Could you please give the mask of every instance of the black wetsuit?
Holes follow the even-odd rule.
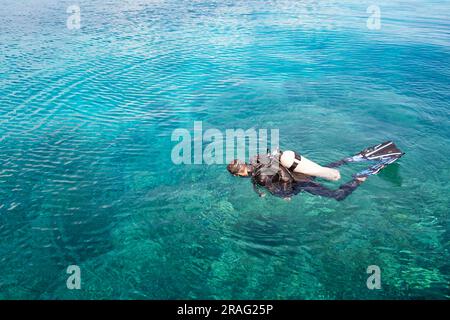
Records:
[[[277,161],[273,161],[268,155],[261,155],[252,158],[249,167],[253,185],[256,192],[261,196],[264,194],[260,192],[259,187],[263,187],[269,191],[273,195],[284,198],[290,197],[304,191],[312,194],[335,199],[339,201],[343,200],[355,190],[362,182],[354,179],[342,185],[336,190],[330,189],[314,181],[314,177],[299,174],[291,172],[287,169],[280,165]],[[326,167],[334,168],[346,163],[342,160],[328,165]]]

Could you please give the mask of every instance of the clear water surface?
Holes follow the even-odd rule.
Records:
[[[66,28],[68,0],[2,0],[0,7],[0,299],[177,299],[181,298],[292,299],[444,299],[450,297],[450,193],[449,183],[450,125],[450,9],[448,1],[376,1],[381,9],[381,30],[370,30],[366,26],[368,1],[225,0],[221,1],[140,0],[78,1],[81,11],[81,30]],[[194,120],[203,121],[204,128],[280,128],[281,148],[297,150],[322,163],[342,158],[375,143],[392,138],[408,155],[366,183],[342,203],[303,194],[288,202],[273,197],[257,198],[247,180],[230,177],[222,165],[175,166],[170,160],[171,134],[175,128],[192,128]],[[82,269],[82,290],[66,289],[66,268],[75,263]],[[366,289],[366,267],[377,264],[382,270],[382,290]],[[348,178],[354,168],[344,168],[344,176]]]

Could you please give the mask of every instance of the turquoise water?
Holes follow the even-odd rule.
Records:
[[[81,11],[81,29],[66,28],[68,1],[44,0],[25,1],[1,0],[0,15],[0,299],[177,299],[181,298],[288,299],[448,299],[450,295],[450,191],[449,184],[450,124],[450,9],[447,1],[376,1],[381,9],[381,30],[370,30],[366,26],[368,1],[218,1],[140,0],[78,1]],[[230,177],[223,165],[174,165],[171,161],[171,134],[177,127],[192,130],[194,120],[203,121],[204,128],[279,128],[281,148],[297,150],[322,164],[353,154],[365,147],[392,138],[406,154],[404,158],[367,182],[342,203],[302,193],[289,202],[273,197],[257,198],[248,180]],[[66,268],[74,263],[81,268],[81,290],[66,289]],[[382,290],[367,290],[367,266],[378,265],[381,269]],[[346,179],[356,168],[348,167],[342,171]]]

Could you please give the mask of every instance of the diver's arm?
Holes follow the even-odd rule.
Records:
[[[261,192],[259,188],[259,185],[255,182],[253,182],[253,188],[255,192],[260,196],[258,197],[264,197],[265,195],[265,193]]]
[[[326,197],[330,198],[334,198],[335,200],[339,201],[343,200],[362,184],[364,180],[354,179],[340,186],[337,190],[333,190],[326,187],[318,183],[314,182],[309,182],[301,186],[301,191],[305,191],[312,194]]]
[[[251,181],[253,186],[253,190],[260,196],[258,197],[264,197],[265,195],[265,193],[261,192],[259,188],[259,185],[256,179],[258,179],[254,176],[252,176]]]
[[[347,158],[344,159],[330,163],[326,165],[325,166],[325,167],[332,168],[336,168],[341,166],[345,164],[348,164]]]
[[[337,170],[332,168],[320,166],[320,165],[310,160],[303,156],[296,155],[294,151],[284,151],[280,157],[280,163],[286,168],[290,170],[312,176],[324,178],[333,181],[340,180],[340,172]]]

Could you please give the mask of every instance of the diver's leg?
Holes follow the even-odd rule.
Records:
[[[330,163],[326,165],[325,166],[325,167],[332,168],[336,168],[341,166],[345,164],[350,164],[348,163],[357,162],[352,160],[352,157],[346,157],[346,158]],[[364,159],[362,160],[358,160],[361,161],[370,161],[365,159]]]
[[[335,199],[339,201],[343,200],[355,190],[358,186],[362,184],[363,181],[356,179],[354,179],[340,186],[338,189],[334,190],[328,188],[318,183],[312,181],[307,183],[305,183],[301,186],[301,190],[305,191],[312,194]]]
[[[348,163],[346,160],[348,158],[344,158],[344,159],[325,165],[325,167],[332,168],[336,168]]]

